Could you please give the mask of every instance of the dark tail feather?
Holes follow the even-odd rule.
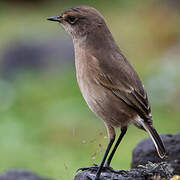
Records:
[[[163,158],[166,157],[167,153],[166,155],[166,151],[163,143],[160,137],[157,132],[152,126],[153,125],[149,125],[148,123],[142,121],[141,123],[146,131],[147,131],[153,141],[159,156],[161,157],[159,158]]]

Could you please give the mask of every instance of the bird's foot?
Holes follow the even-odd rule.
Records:
[[[87,170],[93,172],[97,172],[99,167],[98,165],[94,164],[93,165],[95,166],[80,168],[76,171],[78,172],[79,171],[86,171]],[[104,166],[102,169],[102,172],[106,172],[117,173],[122,173],[122,170],[118,171],[114,170],[112,167],[108,166]]]
[[[79,171],[84,171],[88,170],[93,171],[97,171],[99,167],[98,165],[94,164],[92,165],[94,166],[88,167],[80,168],[76,171],[78,172]]]

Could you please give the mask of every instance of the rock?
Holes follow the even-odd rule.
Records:
[[[172,172],[173,170],[169,164],[165,162],[157,163],[158,164],[149,162],[148,163],[146,166],[139,166],[139,167],[135,169],[131,169],[130,171],[124,171],[122,170],[118,172],[115,172],[108,169],[103,169],[103,171],[101,174],[100,180],[141,180],[157,180],[161,178],[166,179],[170,179],[172,176]],[[82,172],[76,175],[74,180],[94,180],[97,168],[96,170],[90,169],[87,170]]]
[[[102,172],[100,180],[111,180],[109,179],[118,180],[157,180],[164,179],[164,180],[172,178],[171,180],[180,180],[180,167],[180,133],[175,134],[177,135],[161,135],[161,137],[165,145],[168,154],[168,158],[164,159],[159,158],[153,143],[151,139],[148,139],[141,141],[133,151],[133,160],[131,165],[132,169],[129,171],[119,170],[121,171],[115,171],[111,169],[104,168]],[[93,180],[95,176],[97,171],[97,167],[93,168],[90,168],[84,171],[79,173],[75,176],[75,180]]]
[[[17,41],[5,48],[2,57],[0,57],[1,61],[1,66],[0,71],[2,72],[2,76],[5,78],[14,77],[15,74],[19,72],[26,71],[33,71],[40,72],[40,70],[47,70],[53,68],[57,68],[58,66],[59,71],[63,70],[64,66],[72,66],[74,61],[73,45],[71,40],[69,39],[63,38],[61,39],[49,41],[44,41],[43,43],[36,40],[24,41]]]
[[[12,169],[14,170],[10,170],[5,173],[1,176],[0,175],[0,180],[50,180],[50,179],[38,177],[37,175],[25,170],[20,170]]]
[[[155,148],[151,139],[144,140],[138,144],[136,148],[133,151],[133,155],[131,167],[134,168],[136,168],[139,164],[143,165],[147,164],[148,161],[155,163],[164,162],[168,162],[172,167],[174,169],[173,174],[180,174],[180,133],[175,134],[177,135],[161,135],[161,137],[163,141],[165,146],[168,153],[168,158],[164,159],[159,158]]]

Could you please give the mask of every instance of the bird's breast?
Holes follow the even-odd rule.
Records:
[[[95,106],[98,99],[99,99],[97,93],[95,92],[97,88],[93,80],[93,78],[90,74],[89,70],[86,64],[84,63],[80,63],[79,59],[77,60],[76,58],[76,71],[77,81],[82,94],[86,102],[92,111],[94,112],[94,106]]]
[[[105,99],[105,92],[103,91],[103,87],[99,86],[96,81],[97,77],[98,71],[96,68],[98,67],[98,64],[93,64],[97,62],[93,62],[92,58],[84,51],[79,49],[77,53],[75,50],[75,58],[76,74],[79,87],[84,98],[90,109],[97,115],[99,114],[100,109],[100,105]]]

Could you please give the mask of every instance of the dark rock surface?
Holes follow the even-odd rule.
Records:
[[[173,170],[170,165],[165,162],[159,163],[158,164],[152,163],[149,162],[146,166],[139,166],[139,167],[135,169],[131,169],[130,171],[124,171],[114,172],[106,169],[105,168],[101,174],[100,180],[151,180],[160,178],[169,179],[172,177],[172,172]],[[96,170],[89,169],[89,170],[84,171],[76,175],[74,180],[94,180],[97,168]]]
[[[129,171],[124,171],[122,170],[118,172],[104,168],[100,179],[103,180],[152,180],[169,179],[175,175],[179,175],[180,175],[180,133],[175,134],[177,135],[161,135],[161,137],[165,145],[168,155],[168,157],[164,159],[159,158],[153,143],[151,139],[147,139],[140,142],[134,150],[133,153],[133,160],[131,165],[132,169]],[[91,168],[77,174],[75,178],[75,180],[93,180],[95,176],[97,169],[97,168],[91,169],[93,168]],[[180,178],[179,176],[177,177]]]
[[[0,180],[51,180],[53,179],[42,178],[33,173],[30,172],[25,170],[19,170],[13,169],[15,170],[10,170],[5,173],[4,174],[0,176]]]
[[[138,144],[136,148],[133,151],[133,155],[131,167],[134,168],[136,168],[139,164],[143,165],[147,164],[148,161],[155,163],[161,162],[164,161],[168,162],[172,167],[174,169],[173,174],[180,174],[180,133],[175,134],[177,135],[161,135],[161,137],[163,141],[165,146],[168,153],[168,158],[163,159],[159,158],[152,141],[151,139],[144,140]]]

